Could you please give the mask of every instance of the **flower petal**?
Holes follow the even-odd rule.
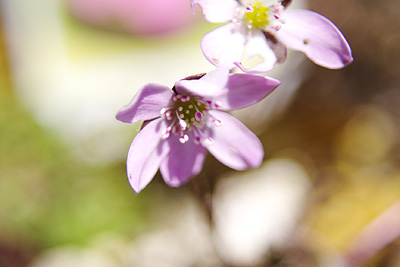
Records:
[[[128,105],[122,108],[116,115],[116,119],[128,123],[132,123],[140,121],[149,120],[153,119],[160,116],[160,110],[167,107],[171,106],[171,100],[174,94],[174,92],[169,88],[163,85],[151,83],[144,86],[137,94]]]
[[[198,80],[182,80],[176,83],[175,87],[176,87],[179,93],[184,92],[193,95],[197,95],[215,102],[219,102],[219,109],[224,110],[230,110],[242,108],[254,104],[258,102],[270,94],[281,82],[272,78],[257,75],[245,74],[229,74],[226,70],[216,69]]]
[[[241,62],[244,52],[245,47],[246,37],[232,22],[227,24],[219,27],[204,35],[201,42],[201,48],[205,57],[209,61],[216,66],[221,68],[232,69],[236,68],[235,62]]]
[[[248,74],[230,74],[229,77],[228,82],[219,95],[215,96],[214,100],[220,102],[220,110],[231,110],[243,108],[256,103],[260,101],[266,97],[278,87],[282,83],[275,79],[268,77],[256,75]]]
[[[245,51],[244,56],[240,63],[236,63],[236,66],[240,68],[243,71],[249,73],[265,73],[273,69],[274,66],[277,61],[277,58],[274,52],[269,45],[265,36],[260,30],[253,30],[247,37],[247,43],[245,47]]]
[[[278,39],[291,49],[304,52],[311,61],[326,68],[335,69],[341,68],[351,63],[353,60],[350,47],[343,35],[335,25],[331,21],[319,14],[312,11],[299,9],[297,10],[288,10],[284,12],[284,16],[286,23],[282,25],[282,28],[275,34]]]
[[[229,75],[229,70],[221,68],[218,68],[208,73],[201,78],[196,80],[181,80],[175,83],[175,87],[178,93],[184,95],[186,94],[199,96],[207,98],[214,97],[220,94],[220,92],[226,85],[228,81]]]
[[[199,4],[203,10],[204,17],[210,22],[214,23],[218,23],[230,21],[234,16],[235,9],[240,5],[236,0],[191,0],[191,5],[192,11],[194,11],[195,5]]]
[[[214,143],[210,145],[205,145],[209,152],[222,163],[231,168],[238,170],[245,170],[245,169],[258,167],[262,162],[264,154],[263,147],[260,141],[248,128],[235,118],[227,113],[215,110],[210,110],[209,113],[210,116],[221,121],[222,125],[218,127],[216,126],[212,128],[212,138],[214,139]]]
[[[162,161],[165,157],[168,151],[167,143],[161,139],[161,132],[164,127],[166,127],[165,119],[159,118],[150,122],[137,134],[130,147],[127,159],[127,168],[128,178],[131,186],[136,193],[139,193],[152,180],[158,169]]]
[[[162,163],[161,162],[160,171],[164,180],[169,186],[176,187],[180,186],[188,181],[192,177],[200,172],[203,166],[204,161],[206,153],[205,149],[202,145],[194,143],[194,135],[190,133],[188,141],[182,144],[176,136],[171,136],[166,140],[169,144],[170,149],[169,153]]]

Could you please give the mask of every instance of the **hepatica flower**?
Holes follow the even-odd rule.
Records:
[[[197,3],[202,7],[205,18],[209,21],[214,23],[229,22],[206,34],[203,38],[201,44],[202,50],[206,58],[216,66],[231,69],[238,67],[246,72],[266,72],[271,70],[277,62],[283,62],[286,58],[286,47],[304,52],[309,59],[321,66],[332,69],[342,68],[352,62],[351,50],[345,38],[335,25],[325,17],[312,11],[299,9],[287,10],[290,0],[277,1],[269,0],[191,0],[192,11]],[[246,59],[252,59],[252,66],[245,66]]]
[[[217,69],[201,77],[189,77],[176,83],[172,90],[165,86],[158,84],[147,84],[140,90],[130,103],[117,113],[116,118],[123,122],[130,123],[145,121],[144,125],[133,141],[128,152],[127,165],[127,172],[130,184],[136,193],[140,192],[152,179],[159,168],[165,182],[170,186],[179,187],[201,171],[207,150],[216,158],[224,164],[236,170],[258,167],[261,163],[263,158],[263,148],[258,138],[246,127],[239,121],[225,111],[237,109],[256,103],[271,93],[281,83],[275,79],[247,74],[228,74],[227,70]]]

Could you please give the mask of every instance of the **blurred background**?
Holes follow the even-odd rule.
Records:
[[[264,102],[235,114],[259,136],[265,148],[265,162],[259,169],[246,172],[234,172],[208,156],[203,173],[181,188],[168,188],[158,174],[145,190],[136,196],[126,179],[125,164],[128,147],[141,125],[122,124],[114,119],[116,112],[129,102],[139,88],[150,81],[169,85],[186,76],[212,70],[213,66],[203,58],[199,45],[202,35],[217,26],[206,23],[198,12],[191,14],[189,0],[114,1],[74,0],[63,1],[45,0],[0,0],[0,266],[311,266],[369,266],[400,266],[400,54],[399,1],[340,0],[332,1],[293,1],[293,7],[307,7],[331,19],[345,35],[353,50],[354,62],[342,70],[327,70],[312,64],[299,53],[290,53],[288,61],[268,75],[282,80],[283,84]],[[201,202],[194,193],[200,188],[212,189],[213,194],[205,200],[212,201],[214,223],[211,231]]]

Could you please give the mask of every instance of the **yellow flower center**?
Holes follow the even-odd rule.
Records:
[[[250,25],[255,29],[260,29],[270,24],[269,16],[270,10],[268,7],[263,6],[261,1],[257,1],[251,6],[247,7],[247,11],[245,15],[245,19],[248,25]]]

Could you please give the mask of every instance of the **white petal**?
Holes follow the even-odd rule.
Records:
[[[272,70],[277,60],[275,54],[269,45],[266,38],[262,32],[258,30],[248,33],[247,39],[247,43],[245,49],[245,55],[242,61],[237,66],[243,71],[249,73],[265,73]]]
[[[218,23],[230,21],[233,19],[236,8],[241,5],[235,0],[191,0],[192,11],[197,3],[202,7],[204,16],[209,22]]]
[[[201,42],[201,46],[203,53],[208,60],[217,67],[229,69],[233,69],[236,67],[235,63],[241,62],[244,52],[245,47],[246,37],[238,28],[236,24],[231,23],[223,25],[204,35]]]

